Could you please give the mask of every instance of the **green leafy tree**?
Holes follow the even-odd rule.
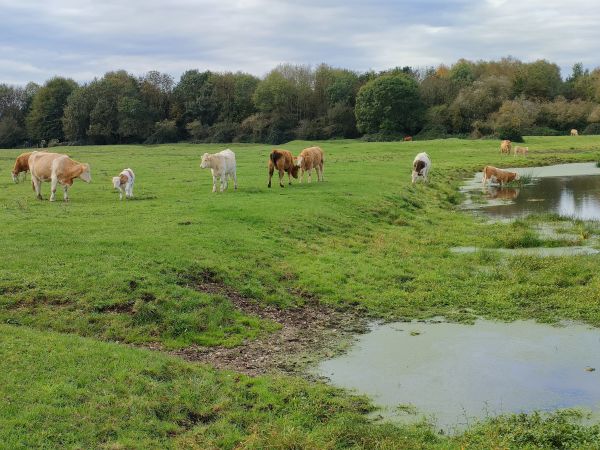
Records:
[[[55,77],[49,81],[35,93],[31,105],[31,109],[27,117],[26,121],[28,133],[34,141],[57,139],[60,141],[64,140],[64,136],[62,124],[62,119],[67,100],[71,93],[77,88],[77,84],[72,80],[59,77]]]
[[[419,95],[418,85],[414,78],[404,75],[385,75],[370,81],[361,88],[357,96],[355,112],[358,129],[362,132],[371,134],[380,133],[386,134],[403,133],[414,133],[422,126],[423,105]]]

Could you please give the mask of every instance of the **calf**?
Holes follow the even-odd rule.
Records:
[[[316,169],[318,181],[324,181],[323,177],[324,157],[323,150],[319,147],[310,147],[302,150],[295,163],[299,166],[301,172],[299,178],[300,183],[303,183],[304,172],[308,170],[308,182],[311,183],[312,179],[312,169]]]
[[[220,192],[223,192],[228,186],[228,176],[234,179],[234,189],[237,189],[236,161],[234,152],[229,149],[213,154],[205,153],[202,157],[200,168],[211,168],[213,183],[212,193],[216,192],[216,183],[217,179],[220,179]]]
[[[578,136],[578,130],[576,129],[571,129],[570,134],[572,136]]]
[[[16,158],[14,166],[12,170],[12,177],[14,182],[17,183],[19,182],[19,175],[24,172],[26,178],[26,174],[29,170],[29,157],[35,152],[27,152],[21,154]]]
[[[511,153],[512,145],[511,141],[509,140],[503,140],[500,145],[500,153],[503,154],[509,154]]]
[[[412,179],[413,184],[421,177],[426,183],[428,180],[428,174],[430,170],[431,166],[431,162],[430,158],[428,154],[424,152],[417,154],[413,162]]]
[[[520,175],[515,172],[506,171],[492,166],[486,166],[483,170],[483,178],[482,182],[484,187],[485,187],[488,181],[493,182],[498,182],[501,186],[512,181],[520,180]]]
[[[133,187],[135,180],[135,176],[133,172],[130,168],[126,168],[116,177],[112,178],[113,185],[115,189],[119,189],[119,199],[122,200],[124,193],[127,198],[133,198]]]
[[[274,171],[277,169],[279,173],[279,183],[282,188],[284,187],[282,180],[285,172],[287,172],[289,185],[292,185],[290,175],[297,179],[298,175],[299,166],[296,160],[289,151],[280,149],[273,149],[270,155],[268,164],[269,174],[269,178],[268,187],[271,188],[271,182]]]
[[[41,191],[42,182],[47,181],[51,181],[51,194],[50,201],[55,201],[55,195],[58,182],[63,186],[64,196],[64,201],[69,201],[68,189],[77,177],[87,183],[91,182],[90,164],[80,163],[69,158],[67,155],[55,153],[41,152],[32,153],[29,159],[29,164],[32,180],[32,184],[38,199],[42,200]]]
[[[412,141],[413,141],[413,140],[412,136],[405,136],[403,139],[403,141],[407,142]]]
[[[528,147],[515,146],[514,149],[514,155],[520,154],[527,155],[528,151]]]

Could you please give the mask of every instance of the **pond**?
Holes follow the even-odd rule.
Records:
[[[328,378],[332,384],[367,395],[382,408],[381,415],[398,420],[413,421],[425,416],[433,420],[437,427],[447,432],[463,429],[475,420],[504,413],[530,412],[535,410],[550,411],[562,408],[579,407],[596,412],[600,404],[600,331],[581,325],[558,327],[527,321],[504,323],[480,320],[473,325],[416,322],[375,325],[369,333],[361,335],[346,354],[323,362],[317,368],[318,374]]]
[[[520,187],[504,187],[490,186],[484,190],[486,204],[476,205],[478,210],[493,219],[512,219],[539,213],[555,213],[564,217],[585,220],[600,220],[600,170],[595,163],[576,163],[542,167],[506,169],[534,177],[532,182]],[[481,191],[481,174],[477,174],[475,178],[469,181],[463,189],[464,192]]]

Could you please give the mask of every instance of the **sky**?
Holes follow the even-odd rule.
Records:
[[[79,82],[90,81],[108,71],[123,69],[135,75],[141,75],[151,70],[169,73],[177,80],[185,70],[244,71],[261,77],[280,63],[305,64],[315,66],[321,63],[360,71],[379,70],[401,66],[425,67],[452,63],[461,58],[473,60],[491,60],[511,56],[527,62],[543,58],[558,64],[566,77],[574,63],[581,62],[590,69],[600,66],[600,54],[597,48],[600,38],[600,3],[595,0],[432,0],[414,1],[303,0],[291,1],[249,0],[102,0],[0,0],[0,83],[23,85],[30,81],[41,83],[55,75],[69,77]]]

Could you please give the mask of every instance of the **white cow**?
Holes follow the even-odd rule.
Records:
[[[120,199],[121,201],[124,193],[127,198],[133,198],[133,187],[135,180],[135,176],[133,172],[130,168],[126,168],[116,177],[112,178],[114,188],[119,189]]]
[[[234,181],[234,188],[237,189],[236,162],[234,153],[229,149],[213,154],[205,153],[202,157],[200,167],[204,169],[209,167],[211,170],[213,181],[213,187],[212,192],[216,192],[216,186],[217,178],[219,178],[221,183],[220,190],[222,193],[228,186],[228,177],[232,177]]]
[[[417,181],[419,177],[423,179],[423,181],[428,182],[428,174],[430,170],[431,166],[431,162],[430,158],[428,154],[424,152],[417,154],[413,162],[412,179],[413,184]]]

